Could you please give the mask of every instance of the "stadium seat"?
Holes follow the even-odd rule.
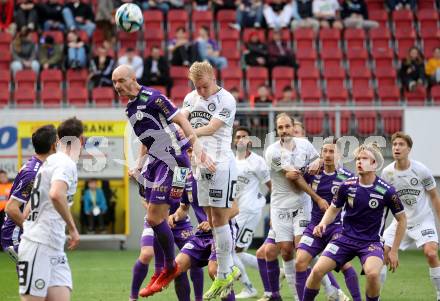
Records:
[[[199,31],[200,27],[204,26],[208,27],[211,35],[214,36],[213,15],[212,11],[201,11],[193,10],[192,13],[192,24],[193,36],[197,36]]]
[[[176,106],[181,107],[181,106],[186,95],[190,92],[191,92],[191,90],[187,85],[185,86],[173,86],[170,93],[170,98]]]
[[[407,105],[424,105],[427,99],[427,97],[426,88],[423,86],[418,86],[415,90],[411,92],[407,91],[404,92],[407,101]]]
[[[390,136],[396,132],[402,130],[402,117],[403,115],[402,111],[392,111],[384,110],[380,112],[380,113],[382,120],[383,129],[383,133],[388,136]]]
[[[256,34],[257,34],[260,39],[261,42],[265,43],[266,41],[265,33],[264,29],[249,28],[245,28],[243,31],[243,39],[244,43],[245,43],[249,42],[251,35]]]
[[[221,71],[221,77],[223,82],[223,86],[228,90],[232,88],[242,89],[243,85],[243,76],[241,68],[229,66],[225,69]]]
[[[378,95],[382,105],[398,105],[400,102],[400,93],[398,88],[396,85],[392,85],[386,86],[387,85],[380,86],[379,84],[378,91]]]
[[[393,25],[395,30],[401,28],[412,28],[413,26],[413,13],[411,10],[403,9],[401,10],[396,10],[392,11],[392,13]]]
[[[292,87],[293,82],[294,78],[294,69],[290,67],[277,66],[272,69],[272,86],[273,92],[274,90],[276,99],[279,95],[279,94],[281,90],[281,94],[284,87],[288,86]]]
[[[297,48],[296,52],[295,53],[297,62],[299,63],[299,69],[297,70],[302,71],[308,69],[312,69],[316,68],[317,56],[317,54],[314,48]]]
[[[88,92],[85,86],[76,86],[67,90],[67,101],[68,105],[76,107],[83,107],[88,106]]]
[[[230,23],[236,23],[236,11],[231,9],[223,9],[218,11],[217,16],[217,32],[220,34],[222,31],[227,29]]]
[[[372,20],[373,20],[379,23],[379,28],[381,28],[382,29],[387,27],[388,15],[385,9],[376,10],[372,10],[370,6],[368,6],[369,12],[369,19]],[[383,2],[384,1],[380,0],[382,2],[382,6],[383,6]]]
[[[321,59],[323,60],[325,67],[328,67],[332,66],[337,67],[341,66],[342,58],[343,57],[342,52],[340,48],[321,48],[320,55],[321,53]]]
[[[43,31],[42,34],[40,41],[44,41],[44,39],[45,37],[50,35],[51,36],[54,38],[54,42],[57,44],[61,44],[61,46],[64,42],[64,36],[62,31]]]
[[[42,89],[41,92],[41,98],[40,96],[42,106],[45,107],[60,107],[62,103],[63,99],[62,91],[60,87],[55,87],[55,86],[48,89]]]
[[[97,29],[93,32],[92,39],[92,44],[95,45],[101,45],[104,41],[104,32],[99,28],[95,28]],[[81,36],[81,40],[86,43],[88,41],[88,37],[87,39],[83,39]]]
[[[391,85],[395,85],[396,83],[397,74],[396,69],[389,65],[382,65],[378,67],[377,67],[375,71],[375,73],[378,83],[379,87],[381,85],[385,85],[389,86]]]
[[[323,76],[327,83],[327,85],[343,84],[345,77],[345,73],[344,69],[341,68],[325,67],[323,71]]]
[[[376,112],[372,111],[356,111],[354,114],[356,122],[356,129],[358,134],[362,136],[367,136],[372,135],[376,133],[376,127],[377,119]]]
[[[218,35],[220,44],[221,45],[221,49],[224,50],[228,49],[235,50],[239,49],[240,39],[240,35],[238,31],[233,29],[226,28],[219,31]]]
[[[137,48],[138,38],[138,32],[132,33],[130,33],[119,30],[118,32],[117,30],[117,36],[118,46],[117,44],[118,49],[125,48],[132,48],[136,49]]]
[[[281,40],[288,43],[290,46],[291,42],[291,37],[290,30],[286,28],[282,28],[284,29],[281,29]],[[269,30],[268,33],[268,41],[271,41],[273,38],[273,34],[274,30]]]
[[[384,2],[383,0],[366,0],[368,7],[369,10],[374,10],[385,11]]]
[[[304,105],[319,105],[322,97],[322,93],[321,89],[318,84],[318,81],[313,81],[311,80],[307,81],[301,80],[300,83],[300,91],[301,95],[300,99]]]
[[[2,108],[9,105],[10,93],[9,89],[0,89],[0,108]]]
[[[10,70],[6,69],[0,69],[0,90],[9,90],[10,86],[11,76]]]
[[[10,67],[11,62],[12,58],[12,56],[10,52],[3,52],[1,56],[0,57],[0,69],[4,70],[8,70]]]
[[[304,126],[308,135],[316,136],[317,135],[322,135],[323,133],[324,112],[304,112],[303,120],[304,122]]]
[[[321,49],[340,48],[341,30],[334,28],[321,28],[319,32],[319,40]]]
[[[375,63],[376,68],[383,67],[381,66],[393,67],[393,51],[389,48],[373,48],[371,52],[373,58]]]
[[[372,105],[374,101],[374,92],[372,88],[371,88],[367,85],[353,85],[352,90],[353,101],[354,101],[356,105]]]
[[[395,31],[395,36],[398,50],[407,50],[411,47],[416,46],[416,34],[414,29],[412,28],[402,28],[398,27]]]
[[[15,105],[17,107],[33,107],[36,103],[36,92],[34,88],[28,87],[23,87],[19,89],[15,89],[14,95]]]
[[[314,82],[318,80],[319,78],[319,73],[318,69],[314,68],[300,68],[297,73],[298,79],[303,82],[308,80],[312,80]]]
[[[436,0],[424,0],[422,1],[418,1],[418,6],[419,10],[431,9],[432,10],[436,8],[435,1]]]
[[[36,89],[36,81],[37,77],[34,71],[30,69],[24,69],[26,70],[21,70],[16,72],[15,77],[15,89],[21,89],[26,87],[27,88]]]
[[[431,55],[432,52],[435,47],[440,47],[440,28],[435,27],[433,28],[428,28],[424,27],[420,29],[420,33],[422,40],[423,48],[425,56],[427,54]]]
[[[420,29],[425,28],[437,28],[439,19],[438,11],[434,9],[430,8],[431,9],[419,9],[417,12],[417,18],[419,22],[419,27]],[[419,2],[423,2],[425,1],[421,1]]]
[[[63,75],[60,69],[46,69],[42,71],[41,71],[40,75],[41,89],[49,89],[53,87],[61,87],[63,79]]]
[[[431,98],[434,105],[439,105],[440,103],[440,85],[436,85],[431,88]]]
[[[0,33],[0,44],[4,44],[10,46],[11,43],[13,39],[13,37],[10,33],[3,31],[1,32]]]
[[[114,95],[114,91],[112,87],[97,87],[92,90],[92,102],[93,100],[95,106],[98,107],[112,107],[113,105],[114,100],[115,96]]]
[[[233,67],[239,67],[240,65],[241,56],[240,51],[236,48],[224,48],[222,47],[221,51],[221,55],[225,57],[227,59],[228,65],[228,66]]]
[[[340,126],[341,136],[346,135],[350,133],[351,132],[350,128],[351,120],[351,114],[353,114],[349,111],[341,111],[340,114],[340,118],[341,118],[340,122]],[[330,111],[332,112],[328,112],[330,134],[336,134],[335,111]]]
[[[391,35],[388,29],[389,28],[380,27],[379,28],[371,29],[369,32],[369,34],[371,42],[371,49],[388,49],[391,45]]]
[[[293,33],[295,48],[298,52],[299,49],[307,49],[312,50],[310,49],[315,49],[315,45],[316,33],[313,29],[309,28],[298,28]]]
[[[71,89],[75,87],[80,87],[80,88],[88,86],[87,85],[88,71],[87,69],[83,69],[77,70],[68,69],[66,75],[67,80],[67,84],[69,87]]]
[[[176,29],[180,27],[184,27],[189,32],[188,14],[185,10],[181,9],[173,9],[169,11],[168,10],[167,18],[168,21],[167,26],[168,38],[171,39],[175,37],[175,33]]]
[[[366,35],[364,30],[363,29],[351,28],[347,28],[344,33],[344,37],[347,51],[351,50],[349,49],[356,48],[365,49],[366,43],[365,44],[366,39]]]
[[[163,26],[164,17],[162,11],[149,9],[150,10],[145,10],[143,11],[144,23],[144,32],[148,31],[152,31],[157,32],[157,31],[162,32],[164,31],[164,24]]]
[[[182,66],[171,66],[170,71],[170,75],[173,81],[173,85],[180,86],[189,86],[188,71],[188,67]]]
[[[327,85],[326,90],[327,98],[329,102],[329,105],[341,104],[345,105],[348,101],[348,92],[344,85],[342,81],[340,82],[330,82],[330,84],[327,80]]]
[[[165,86],[150,86],[150,88],[158,90],[161,94],[166,95],[167,95],[167,90]]]
[[[143,36],[145,45],[145,49],[151,49],[152,46],[158,46],[163,49],[165,45],[165,36],[163,31],[157,30],[147,30],[143,32]]]
[[[257,93],[256,92],[258,88],[261,84],[265,84],[268,85],[269,75],[269,70],[265,67],[248,67],[246,71],[247,85],[248,93],[251,94]]]

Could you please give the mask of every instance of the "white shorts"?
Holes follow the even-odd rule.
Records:
[[[236,197],[236,191],[237,173],[234,159],[228,161],[220,163],[216,162],[216,172],[213,174],[206,169],[200,169],[199,172],[197,181],[198,193],[198,202],[201,207],[209,207],[230,208],[232,204],[231,203]]]
[[[412,227],[408,227],[402,240],[400,245],[400,249],[404,250],[408,248],[414,243],[418,249],[428,242],[433,242],[438,243],[438,236],[436,228],[435,220],[432,218],[428,218],[428,219]],[[384,232],[383,237],[385,241],[385,245],[391,247],[394,241],[397,224],[394,220],[390,225]]]
[[[309,207],[305,205],[305,206],[295,210],[291,209],[271,208],[271,219],[272,227],[275,233],[275,240],[278,244],[278,242],[290,241],[294,242],[294,237],[302,235],[304,231],[307,227],[310,221],[310,212]]]
[[[46,297],[48,288],[50,287],[57,286],[67,287],[72,291],[72,281],[71,272],[65,252],[56,250],[52,248],[42,244],[23,239],[19,245],[18,256],[19,259],[17,264],[19,276],[19,294],[24,295],[30,295],[38,297]]]
[[[252,241],[256,228],[260,221],[262,215],[261,211],[256,213],[241,212],[237,215],[236,220],[239,230],[236,244],[237,248],[248,249]]]

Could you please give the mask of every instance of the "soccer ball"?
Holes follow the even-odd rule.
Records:
[[[138,5],[131,3],[126,3],[119,7],[116,12],[115,17],[115,21],[117,25],[121,29],[126,32],[133,32],[137,31],[141,29],[143,24],[143,15],[141,10]]]

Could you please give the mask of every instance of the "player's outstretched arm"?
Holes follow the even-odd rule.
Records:
[[[187,217],[189,212],[190,206],[189,204],[185,204],[181,203],[179,207],[175,212],[175,213],[169,216],[168,222],[171,228],[174,228],[176,222],[183,220]]]
[[[343,208],[338,208],[333,205],[331,205],[325,212],[325,213],[320,223],[315,227],[313,231],[313,235],[320,237],[322,237],[323,233],[325,232],[326,226],[332,223],[341,210]]]
[[[72,249],[76,248],[79,243],[79,235],[68,205],[67,196],[67,189],[68,189],[67,185],[64,181],[58,180],[52,181],[51,187],[49,192],[49,196],[53,204],[55,209],[61,216],[65,222],[67,226],[69,232],[70,238],[68,248]]]
[[[429,195],[432,205],[432,206],[436,212],[437,217],[440,222],[440,196],[438,192],[436,187],[435,187],[432,189],[427,191],[428,196]]]
[[[24,204],[15,199],[11,198],[6,204],[5,211],[6,213],[15,223],[17,225],[21,228],[23,228],[23,223],[25,219],[25,217],[20,208]]]
[[[388,254],[389,270],[393,272],[396,270],[399,264],[398,257],[398,250],[401,242],[406,230],[407,225],[407,221],[405,212],[403,211],[402,211],[394,215],[397,222],[397,224],[395,236],[393,244],[389,253]]]

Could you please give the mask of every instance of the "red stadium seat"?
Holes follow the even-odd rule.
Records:
[[[313,29],[309,28],[299,28],[295,30],[293,34],[295,43],[295,48],[296,50],[301,49],[308,49],[310,50],[315,48],[315,45],[316,33]]]
[[[389,48],[373,48],[371,53],[373,58],[374,59],[376,68],[382,67],[383,66],[392,67],[393,63],[393,51]]]
[[[317,81],[313,81],[309,80],[310,81],[301,81],[300,84],[300,91],[301,95],[300,99],[301,99],[304,105],[319,105],[322,97],[322,93]]]
[[[27,87],[33,89],[37,88],[36,87],[36,79],[37,77],[34,71],[29,69],[24,69],[26,70],[21,70],[16,72],[15,77],[15,89],[19,89]]]
[[[150,88],[158,90],[161,94],[166,95],[167,95],[167,90],[165,86],[150,86]]]
[[[312,136],[324,134],[323,133],[324,112],[304,112],[304,116],[303,118],[304,122],[304,126],[307,132],[307,135],[312,135]]]
[[[4,52],[0,57],[0,69],[7,70],[10,68],[10,64],[12,59],[12,56],[10,52]]]
[[[384,2],[383,0],[366,0],[368,7],[368,9],[374,10],[385,11]]]
[[[67,102],[70,106],[79,107],[83,107],[88,106],[88,93],[87,89],[83,86],[82,87],[78,86],[73,87],[75,88],[71,88],[67,90]]]
[[[358,105],[371,105],[374,101],[374,92],[372,88],[371,88],[367,85],[353,85],[352,93],[354,102]]]
[[[193,35],[196,36],[198,35],[198,32],[201,27],[204,26],[208,27],[209,30],[212,35],[214,34],[213,19],[213,13],[210,11],[201,11],[193,10],[192,15],[192,25]]]
[[[345,71],[341,68],[329,68],[325,67],[323,71],[323,75],[327,83],[327,85],[342,84],[343,84],[345,77]]]
[[[372,20],[373,20],[379,23],[379,28],[383,28],[382,29],[387,27],[388,15],[385,9],[375,10],[370,10],[371,8],[369,5],[369,19]],[[380,1],[384,2],[382,0]],[[383,2],[382,5],[383,7]]]
[[[269,70],[265,67],[249,67],[246,71],[247,81],[247,85],[248,93],[251,94],[255,94],[255,93],[260,85],[264,84],[268,85],[269,75]]]
[[[171,39],[175,37],[175,33],[176,29],[180,27],[184,27],[189,32],[188,14],[185,10],[181,9],[173,9],[169,11],[168,12],[167,16],[168,20],[168,29],[167,27],[168,37]]]
[[[351,67],[350,65],[349,73],[351,78],[352,84],[353,87],[357,87],[361,86],[368,87],[370,86],[370,82],[372,77],[371,72],[369,69],[364,66],[362,67]]]
[[[364,30],[362,29],[349,28],[345,30],[344,35],[346,46],[347,51],[348,51],[353,48],[358,48],[365,49],[366,41],[366,35]]]
[[[237,30],[225,28],[226,29],[222,29],[218,34],[219,38],[220,45],[221,43],[221,48],[222,50],[229,49],[235,50],[239,49],[240,38],[240,34]]]
[[[436,85],[431,88],[431,97],[434,105],[439,105],[440,103],[440,85]]]
[[[189,87],[188,70],[189,70],[188,67],[180,66],[171,66],[170,71],[170,75],[173,81],[173,85],[180,86],[185,86],[185,85]]]
[[[49,89],[43,89],[41,92],[41,102],[42,106],[47,107],[60,107],[62,103],[63,99],[62,91],[60,87],[59,86],[57,87],[52,87]]]
[[[435,9],[435,0],[424,0],[422,1],[418,1],[418,6],[419,10],[431,9]]]
[[[390,136],[396,132],[402,130],[402,118],[403,114],[402,111],[387,111],[383,110],[380,114],[382,118],[383,130],[384,134],[388,136]]]
[[[319,79],[319,71],[315,68],[300,68],[298,71],[297,76],[298,74],[298,79],[302,81],[302,80],[306,80],[311,79],[315,81]]]
[[[265,43],[266,41],[265,35],[265,31],[262,29],[249,28],[245,28],[243,32],[243,40],[245,43],[249,42],[250,38],[253,34],[257,34],[261,42]]]
[[[272,69],[272,87],[275,92],[276,96],[276,97],[280,95],[276,94],[283,90],[284,87],[288,86],[292,86],[294,78],[294,72],[293,68],[289,67],[286,67],[278,66]]]
[[[130,33],[122,31],[118,31],[117,33],[118,49],[123,48],[132,48],[136,49],[137,48],[138,38],[138,32],[134,33]]]
[[[182,104],[185,97],[191,90],[188,86],[173,86],[170,93],[170,97],[172,101],[176,106],[180,107]]]
[[[236,12],[235,10],[227,9],[223,9],[219,11],[218,11],[217,15],[218,31],[219,35],[223,30],[226,30],[231,23],[236,23]]]
[[[164,48],[165,38],[164,32],[159,30],[147,30],[143,32],[144,38],[144,39],[146,46],[146,48],[151,49],[152,46],[159,46],[160,48]]]
[[[8,105],[9,105],[10,93],[9,89],[0,89],[0,108],[2,108]]]
[[[162,11],[158,10],[153,10],[149,9],[151,10],[145,10],[143,11],[144,23],[144,31],[158,31],[163,32],[164,28],[163,24],[164,18]]]
[[[5,69],[1,69],[0,72],[0,90],[5,90],[3,89],[9,90],[10,83],[11,79],[11,74],[9,70]]]
[[[92,94],[92,102],[93,100],[95,106],[98,107],[111,107],[113,104],[115,96],[114,95],[114,91],[112,87],[98,87],[93,89]]]
[[[330,85],[327,81],[327,89],[326,91],[328,100],[330,105],[339,104],[346,104],[348,101],[348,92],[344,85],[342,81],[340,82],[330,82]]]
[[[15,101],[15,105],[18,107],[31,107],[35,105],[36,101],[36,92],[34,88],[28,87],[22,87],[24,88],[15,89],[14,97]]]
[[[424,105],[427,99],[427,97],[426,88],[423,86],[418,86],[417,89],[411,92],[405,91],[405,96],[407,100],[407,105]]]
[[[221,51],[221,55],[227,58],[228,66],[235,67],[239,67],[241,58],[240,51],[236,48],[224,48],[222,47]]]
[[[413,26],[413,12],[410,10],[404,9],[402,10],[395,10],[392,12],[392,16],[394,27],[395,29],[402,28],[412,28]]]
[[[290,30],[286,28],[282,28],[284,29],[281,29],[281,40],[290,44],[291,42],[291,37]],[[270,42],[273,38],[273,34],[274,30],[269,30],[268,33],[268,39]]]
[[[376,133],[376,125],[377,119],[376,112],[368,111],[357,111],[353,114],[355,115],[357,133],[362,136],[367,136],[372,135]]]
[[[391,45],[390,40],[391,42],[391,35],[388,29],[389,28],[379,27],[380,28],[371,29],[369,33],[372,46],[371,49],[376,49],[381,48],[388,49]]]
[[[417,15],[417,16],[419,23],[419,27],[420,29],[425,28],[437,28],[439,19],[438,13],[439,12],[434,9],[430,8],[431,9],[422,9],[418,10]],[[419,2],[423,2],[425,1],[421,1]]]
[[[56,44],[63,44],[64,42],[64,37],[63,32],[59,31],[43,31],[42,35],[42,39],[43,39],[47,36],[49,36],[49,35],[53,37]]]
[[[340,114],[340,127],[341,135],[345,135],[349,134],[350,130],[351,116],[352,113],[349,111],[341,111]],[[336,112],[330,112],[328,113],[329,121],[329,125],[330,133],[332,134],[336,134],[335,113]]]
[[[41,70],[40,76],[41,86],[42,90],[47,89],[49,89],[53,87],[61,87],[63,79],[63,75],[61,71],[62,70],[54,69],[46,69],[42,71]]]
[[[406,50],[410,48],[411,47],[416,45],[416,34],[414,29],[412,28],[396,28],[395,32],[395,36],[397,43],[398,49],[401,50]]]
[[[382,85],[386,85],[390,86],[391,85],[395,85],[396,81],[397,75],[396,69],[391,66],[383,65],[381,66],[376,68],[375,73],[379,86]]]
[[[314,48],[297,48],[296,53],[295,51],[296,57],[296,59],[300,66],[299,71],[305,70],[308,69],[314,69],[316,68],[317,58],[317,54]]]
[[[334,48],[340,48],[341,30],[334,28],[321,28],[321,29],[319,33],[319,37],[321,48],[325,49]]]
[[[221,75],[224,87],[229,90],[230,89],[235,87],[236,88],[240,90],[243,86],[243,76],[242,71],[240,67],[234,67],[230,66],[225,69],[221,71]]]
[[[88,70],[87,69],[83,69],[77,70],[68,69],[67,72],[66,76],[67,80],[67,83],[70,89],[75,87],[79,87],[81,88],[86,87],[87,83],[88,74]]]
[[[378,87],[378,95],[382,105],[395,105],[399,104],[400,100],[400,93],[398,88],[396,85],[392,85],[388,86],[384,85]]]
[[[337,69],[341,67],[342,61],[342,51],[338,48],[330,48],[324,49],[324,48],[320,50],[321,56],[321,58],[323,62],[325,69],[330,68],[332,68]]]

